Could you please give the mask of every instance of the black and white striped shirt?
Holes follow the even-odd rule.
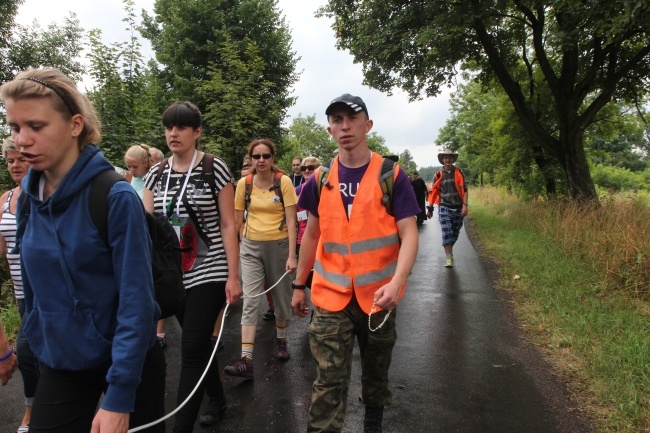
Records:
[[[2,217],[0,220],[0,232],[5,240],[7,248],[6,254],[10,272],[14,288],[14,292],[16,299],[23,299],[24,297],[21,271],[20,266],[20,254],[11,254],[10,251],[15,247],[16,225],[16,216],[10,210],[10,205],[15,189],[12,189],[9,193],[5,204],[2,210]]]
[[[160,163],[153,166],[145,177],[145,187],[154,193],[154,210],[159,213],[166,213],[168,218],[174,219],[178,208],[178,223],[181,227],[181,246],[192,246],[192,252],[183,253],[184,284],[186,289],[205,283],[226,281],[228,276],[227,262],[220,229],[217,195],[231,181],[230,173],[224,161],[215,156],[213,166],[217,196],[213,194],[209,184],[205,181],[203,173],[203,160],[189,173],[190,177],[179,203],[179,193],[185,183],[186,173],[170,170],[168,160],[159,180],[155,182]],[[164,205],[165,190],[170,173],[167,195],[167,212]]]

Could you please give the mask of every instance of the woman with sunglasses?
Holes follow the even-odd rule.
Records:
[[[305,209],[297,207],[297,213],[298,227],[297,238],[296,255],[299,256],[300,248],[303,235],[306,229],[309,212]],[[301,169],[305,183],[308,179],[321,164],[320,158],[309,156],[304,159],[301,163]],[[311,287],[313,271],[307,279],[305,283],[305,287]],[[304,183],[303,183],[295,188],[297,196],[300,197]]]
[[[23,330],[42,368],[36,391],[29,428],[29,432],[94,433],[109,432],[125,433],[129,427],[152,421],[164,414],[164,354],[156,343],[155,328],[160,311],[154,298],[151,258],[151,243],[141,200],[131,186],[124,182],[116,182],[107,194],[109,228],[106,241],[91,219],[89,201],[93,180],[102,173],[115,170],[95,145],[100,139],[100,123],[89,100],[78,89],[75,82],[56,69],[27,70],[0,87],[0,93],[6,109],[6,118],[17,148],[31,167],[22,183],[24,200],[18,207],[15,253],[20,253],[26,319]],[[165,431],[163,422],[147,431]],[[95,409],[103,393],[100,409]]]
[[[253,362],[253,351],[260,304],[260,295],[264,290],[265,279],[271,285],[279,282],[271,292],[275,311],[277,358],[284,361],[290,358],[286,340],[286,327],[291,314],[291,300],[292,296],[291,279],[287,276],[281,279],[285,271],[294,272],[296,268],[296,208],[297,198],[291,181],[284,171],[274,164],[275,146],[269,139],[259,139],[249,143],[248,152],[253,164],[247,177],[240,180],[235,193],[235,216],[238,229],[244,224],[244,211],[247,215],[240,250],[244,299],[241,323],[242,327],[242,350],[240,360],[224,369],[225,374],[250,379],[254,377]],[[276,189],[276,173],[281,173],[280,184]],[[246,195],[247,182],[250,186],[250,197]],[[276,190],[280,187],[281,193]]]
[[[304,179],[305,183],[314,172],[321,164],[320,159],[312,156],[307,156],[301,163],[301,169]],[[297,237],[297,249],[296,254],[299,255],[301,241],[307,224],[308,211],[299,207],[297,209],[298,230]],[[304,184],[304,182],[295,188],[296,193],[299,198]],[[308,288],[309,284],[307,284]]]

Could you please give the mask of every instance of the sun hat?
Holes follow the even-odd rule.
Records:
[[[455,162],[458,157],[458,154],[447,148],[438,154],[438,159],[441,164],[445,164],[443,162],[443,157],[446,156],[452,156],[453,158],[453,162]]]

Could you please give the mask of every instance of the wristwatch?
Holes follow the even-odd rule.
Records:
[[[305,290],[306,286],[305,284],[296,284],[295,280],[293,280],[291,285],[293,290]]]

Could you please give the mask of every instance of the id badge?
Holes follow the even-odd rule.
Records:
[[[301,211],[297,212],[297,219],[299,222],[302,221],[307,220],[308,217],[306,209]]]
[[[170,220],[170,222],[180,242],[181,236],[181,231],[182,223],[179,218],[175,215],[174,214]]]

